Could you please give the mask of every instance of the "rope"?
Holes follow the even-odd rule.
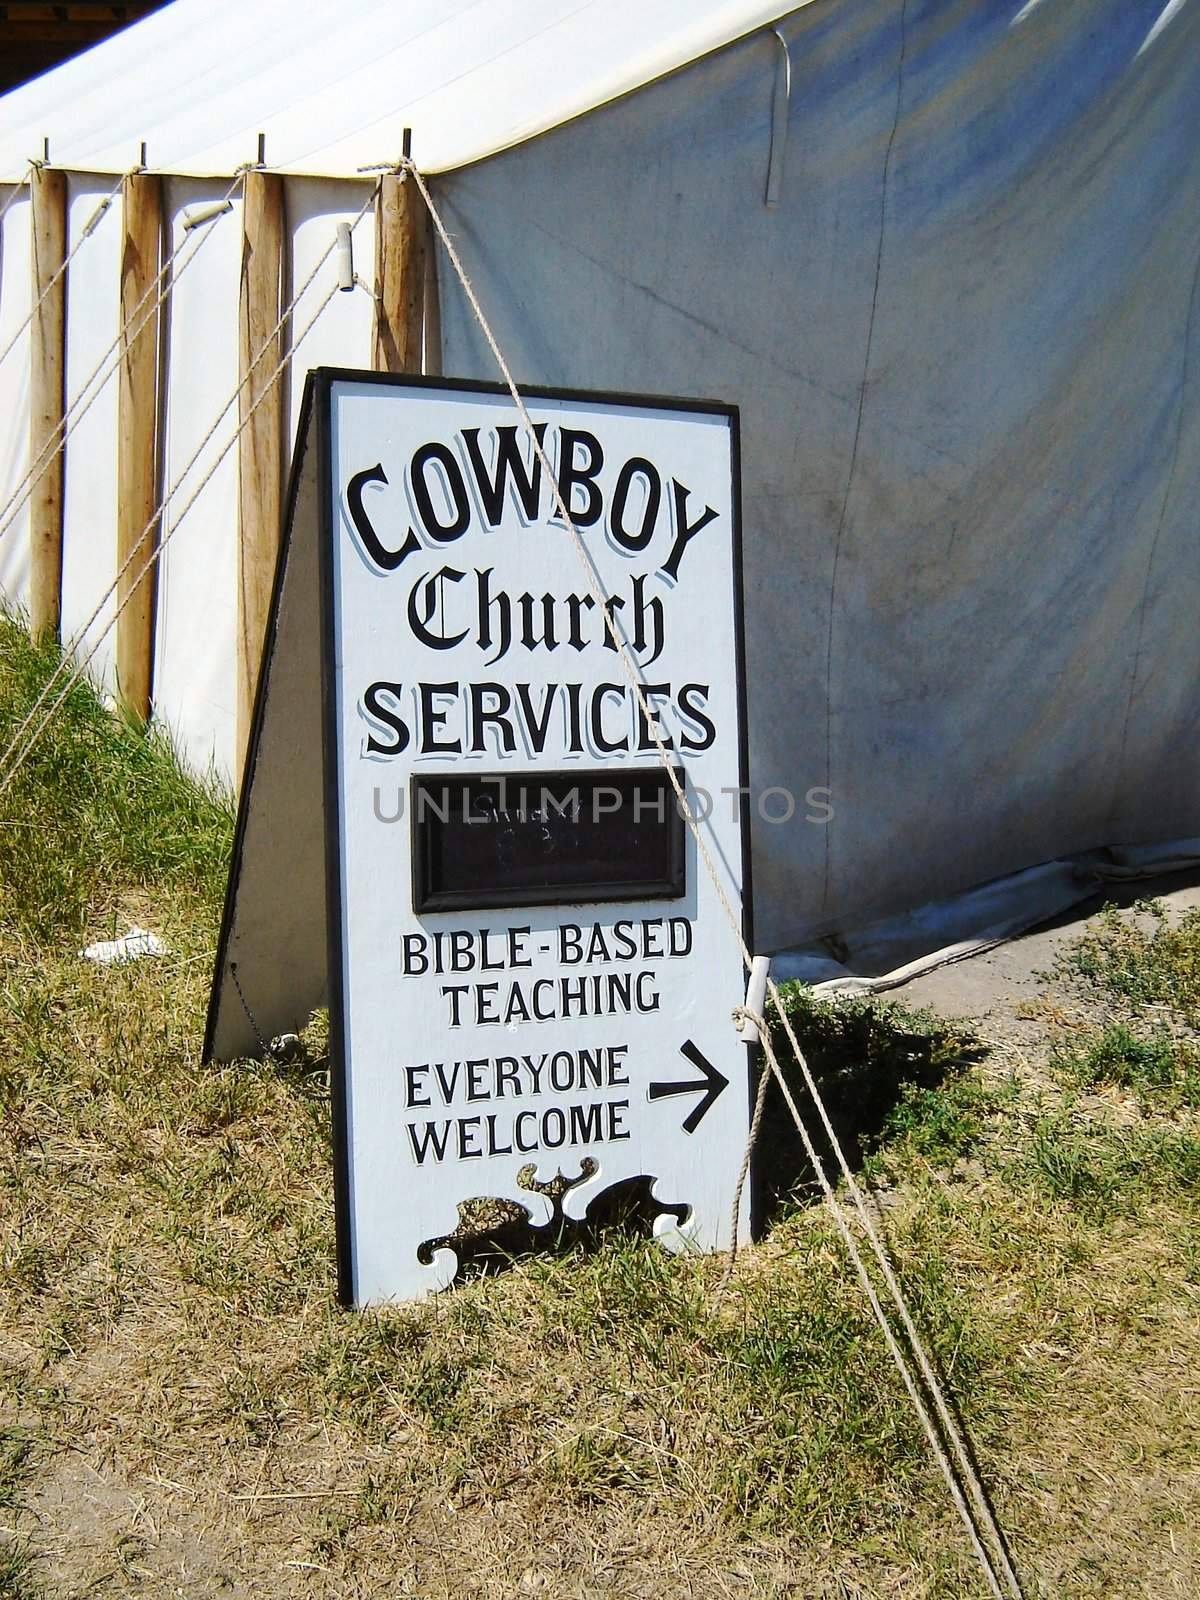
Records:
[[[974,1508],[968,1506],[943,1442],[923,1401],[814,1146],[804,1126],[777,1061],[766,1024],[754,1017],[773,1074],[780,1084],[845,1245],[943,1473],[993,1595],[1003,1597],[992,1554],[985,1547],[977,1524],[983,1524],[994,1546],[994,1556],[1013,1600],[1022,1600],[1022,1590],[983,1487],[911,1315],[887,1253],[850,1168],[774,981],[768,977],[767,991],[796,1058],[881,1271],[962,1476],[969,1487]],[[718,899],[734,933],[747,971],[753,963],[737,914],[732,907],[661,734],[647,704],[639,671],[606,605],[595,564],[574,523],[513,375],[487,320],[470,279],[419,169],[406,157],[397,166],[416,183],[485,340],[495,360],[548,481],[556,510],[570,535],[605,626],[651,735]],[[738,1185],[744,1185],[752,1146],[749,1142]],[[761,1119],[757,1103],[750,1138],[756,1135]]]
[[[133,580],[129,592],[81,662],[68,676],[69,681],[21,747],[21,741],[69,662],[141,550],[146,539],[217,432],[228,411],[234,405],[282,328],[336,247],[336,235],[286,307],[255,358],[131,548],[113,580],[89,616],[63,650],[62,657],[0,757],[0,795],[4,795],[16,773],[130,601],[148,570],[160,557],[175,532],[282,373],[307,334],[340,288],[335,283],[272,373],[270,379],[185,504],[169,531],[158,541]],[[352,233],[374,202],[373,190],[350,225]]]
[[[925,1401],[879,1297],[824,1167],[790,1091],[771,1041],[769,1025],[761,1015],[744,1012],[745,1018],[755,1025],[771,1071],[763,1074],[763,1082],[773,1075],[783,1094],[808,1158],[816,1173],[828,1210],[833,1218],[856,1273],[935,1456],[952,1499],[969,1536],[975,1554],[993,1597],[1004,1600],[991,1549],[987,1548]],[[1010,1595],[1023,1600],[1021,1588],[983,1490],[968,1456],[959,1468],[987,1510],[982,1519],[989,1528]],[[941,1386],[925,1377],[929,1390],[939,1402]],[[940,1419],[944,1400],[938,1406]]]
[[[30,161],[25,175],[13,183],[11,192],[0,208],[0,224],[9,210],[19,197],[21,193],[29,184],[29,175],[37,164]]]
[[[533,424],[510,369],[488,323],[469,278],[418,169],[408,159],[399,164],[405,173],[413,178],[424,199],[437,230],[524,425],[529,430],[535,454],[547,477],[555,507],[572,539],[598,611],[654,741],[684,819],[689,827],[724,912],[734,930],[747,971],[753,962],[736,915],[688,801],[685,791],[644,694],[639,670],[628,653],[626,642],[619,634],[592,557],[581,538],[563,498],[551,463],[533,428]]]
[[[120,354],[76,416],[74,412],[108,360],[122,344],[135,341],[163,304],[171,290],[194,260],[211,232],[206,222],[192,250],[184,259],[168,284],[163,282],[188,241],[185,237],[177,248],[168,254],[155,278],[142,294],[130,315],[129,324],[120,329],[76,394],[26,473],[0,510],[0,539],[4,536],[70,436],[120,367]],[[153,305],[129,332],[129,328],[156,289],[157,295]],[[222,199],[229,200],[243,180],[240,174]],[[56,440],[55,436],[61,429],[62,437]],[[217,212],[208,221],[216,221]]]
[[[732,1277],[737,1257],[739,1220],[743,1191],[749,1175],[753,1152],[756,1145],[765,1109],[766,1092],[771,1076],[763,1071],[760,1075],[743,1159],[736,1182],[732,1207],[730,1242],[726,1266],[718,1286],[718,1296],[723,1294]],[[745,1007],[737,1007],[734,1013],[734,1020],[739,1029],[742,1023],[755,1020]]]
[[[83,228],[79,238],[49,280],[23,320],[13,334],[9,342],[0,353],[1,366],[26,330],[30,326],[42,305],[66,272],[71,262],[96,229],[125,182],[123,175],[114,188],[100,200],[96,210]]]
[[[958,1423],[950,1409],[924,1343],[913,1320],[886,1247],[834,1129],[811,1069],[801,1048],[776,983],[768,976],[767,991],[800,1067],[805,1086],[813,1102],[893,1302],[959,1468],[970,1489],[975,1510],[992,1539],[1009,1593],[1015,1600],[1023,1600],[1023,1592],[1004,1539]],[[801,1128],[800,1114],[771,1048],[763,1044],[794,1121]],[[807,1155],[820,1170],[806,1132],[802,1132]],[[754,1017],[761,1038],[767,1025]]]

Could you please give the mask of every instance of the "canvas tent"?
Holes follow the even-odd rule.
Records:
[[[525,383],[714,397],[741,407],[751,786],[795,795],[795,817],[754,823],[756,942],[774,951],[828,937],[831,964],[858,950],[884,968],[903,950],[1005,925],[1079,893],[1080,871],[1136,869],[1144,846],[1190,860],[1200,824],[1198,797],[1200,336],[1200,0],[815,0],[797,10],[744,0],[476,0],[351,0],[335,9],[263,0],[175,0],[175,4],[0,103],[0,203],[44,149],[68,177],[71,245],[140,150],[166,178],[168,246],[184,244],[184,223],[258,153],[284,178],[289,278],[297,285],[371,192],[366,169],[396,161],[404,127],[514,372]],[[226,455],[162,559],[158,582],[153,703],[193,763],[233,774],[238,532],[237,458]],[[236,386],[241,233],[236,210],[213,221],[193,265],[172,284],[162,335],[162,480],[171,482]],[[115,570],[115,383],[83,415],[65,446],[63,633],[84,621]],[[18,486],[28,461],[29,204],[23,191],[5,213],[0,271],[0,384],[0,495]],[[119,331],[120,219],[111,206],[68,269],[66,352],[68,397]],[[366,290],[333,296],[296,364],[367,365],[374,307]],[[459,281],[438,256],[439,364],[448,375],[497,376]],[[27,528],[20,517],[0,537],[0,587],[11,604],[28,596]],[[371,278],[373,215],[355,229],[356,269]],[[1021,876],[947,912],[940,902],[1014,873]],[[314,305],[337,269],[331,257],[312,287]],[[113,686],[109,645],[95,657]]]

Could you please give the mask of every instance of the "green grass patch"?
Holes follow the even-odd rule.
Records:
[[[1161,1028],[1148,1033],[1139,1033],[1125,1023],[1114,1023],[1097,1032],[1078,1037],[1067,1036],[1056,1041],[1050,1060],[1057,1074],[1067,1085],[1084,1090],[1111,1088],[1129,1091],[1145,1106],[1200,1108],[1200,1050],[1192,1039],[1178,1037]]]
[[[0,1510],[6,1523],[10,1523],[24,1508],[25,1497],[35,1470],[37,1440],[34,1434],[25,1428],[0,1425]],[[0,1600],[35,1600],[37,1590],[34,1580],[33,1561],[28,1540],[10,1527],[0,1534]]]
[[[34,1437],[28,1430],[9,1427],[0,1427],[0,1510],[9,1510],[19,1505],[22,1493],[32,1471],[34,1447]]]
[[[32,1558],[27,1540],[7,1537],[0,1533],[0,1600],[38,1600],[40,1591],[34,1580]]]
[[[1023,1177],[1048,1198],[1071,1206],[1102,1224],[1119,1215],[1138,1216],[1150,1205],[1164,1198],[1190,1208],[1200,1199],[1200,1137],[1192,1130],[1173,1127],[1122,1127],[1106,1121],[1079,1117],[1068,1108],[1035,1119],[1022,1152],[1009,1169],[1015,1176]]]
[[[232,798],[216,780],[201,784],[183,773],[168,739],[157,727],[148,731],[110,713],[87,681],[76,684],[0,799],[0,917],[11,932],[59,945],[107,924],[115,927],[121,892],[185,893],[211,915],[222,899],[233,825]],[[17,620],[0,616],[0,737],[5,748],[60,662],[60,653],[53,644],[35,645]]]
[[[1058,976],[1078,982],[1111,1003],[1142,1009],[1149,1005],[1167,1006],[1194,1027],[1200,1022],[1200,908],[1189,911],[1176,923],[1172,923],[1160,902],[1139,901],[1131,918],[1112,905],[1104,909],[1081,938],[1063,954],[1056,966]]]

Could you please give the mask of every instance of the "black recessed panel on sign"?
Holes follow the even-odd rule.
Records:
[[[685,887],[683,822],[668,774],[659,767],[592,772],[558,772],[542,774],[414,775],[411,788],[411,829],[413,845],[413,905],[416,912],[682,897]]]

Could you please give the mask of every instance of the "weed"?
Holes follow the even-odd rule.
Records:
[[[34,1437],[26,1430],[10,1428],[0,1429],[0,1509],[12,1509],[20,1503],[21,1494],[31,1474],[34,1445]]]
[[[1097,1033],[1080,1038],[1070,1037],[1057,1041],[1050,1060],[1061,1080],[1079,1089],[1111,1087],[1133,1091],[1144,1105],[1200,1107],[1200,1052],[1193,1041],[1177,1038],[1161,1028],[1148,1035],[1137,1034],[1126,1023],[1114,1023]]]
[[[915,1156],[935,1168],[946,1168],[973,1150],[985,1135],[989,1118],[1014,1100],[1016,1087],[1012,1080],[1001,1084],[985,1083],[978,1074],[963,1066],[951,1071],[937,1088],[911,1083],[901,1085],[897,1101],[883,1121],[874,1165],[893,1174]]]
[[[33,1578],[32,1561],[28,1542],[0,1534],[0,1600],[37,1600],[38,1592]]]
[[[1110,1001],[1127,1006],[1163,1005],[1169,1007],[1194,1027],[1200,1022],[1200,908],[1189,911],[1173,926],[1160,902],[1140,901],[1134,907],[1135,917],[1124,916],[1117,907],[1106,907],[1083,936],[1064,953],[1055,967],[1059,977],[1079,980]]]

